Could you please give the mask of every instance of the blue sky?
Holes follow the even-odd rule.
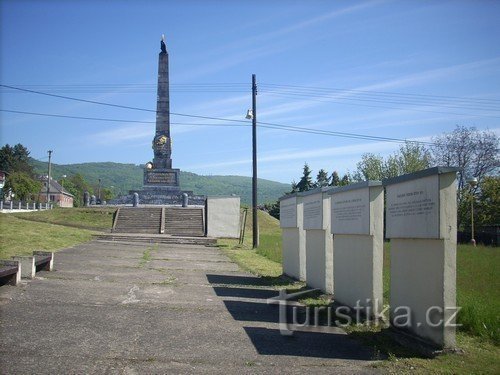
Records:
[[[85,99],[155,110],[158,53],[161,34],[165,34],[170,58],[171,112],[242,120],[251,104],[251,73],[258,75],[258,121],[324,130],[405,139],[427,140],[460,124],[500,132],[500,1],[242,1],[2,1],[1,6],[1,80],[4,84]],[[155,123],[111,122],[45,117],[0,112],[2,143],[22,143],[30,149],[33,157],[46,160],[47,150],[53,150],[53,161],[60,164],[105,161],[144,164],[153,158],[151,143]],[[259,177],[288,183],[299,178],[304,162],[308,162],[315,174],[321,168],[342,173],[354,170],[363,152],[372,152],[386,155],[397,150],[399,144],[258,128]],[[221,122],[171,115],[174,167],[204,175],[251,175],[251,128],[244,126],[205,126],[185,124],[212,124]],[[19,92],[0,88],[1,109],[73,116],[149,122],[155,120],[154,113],[107,107]]]

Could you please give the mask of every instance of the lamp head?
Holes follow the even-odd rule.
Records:
[[[247,119],[253,119],[253,112],[250,108],[249,110],[248,108],[247,113],[245,117]]]

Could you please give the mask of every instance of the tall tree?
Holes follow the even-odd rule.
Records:
[[[345,173],[340,182],[340,186],[345,186],[350,184],[351,182],[351,178],[349,174],[350,173]]]
[[[318,187],[325,187],[329,185],[330,179],[328,176],[328,173],[323,169],[321,169],[317,174],[315,186]]]
[[[457,193],[458,205],[458,225],[460,229],[467,224],[467,219],[471,195],[475,196],[480,191],[484,179],[490,175],[498,175],[500,163],[499,149],[500,141],[500,137],[493,132],[487,130],[483,131],[479,131],[475,127],[457,126],[453,132],[444,134],[433,139],[434,145],[432,148],[432,159],[435,165],[454,166],[459,167],[458,178],[458,189]],[[478,184],[472,187],[467,185],[467,179],[473,177],[477,178]]]
[[[339,186],[340,184],[340,178],[337,171],[334,171],[331,176],[330,179],[330,186]]]
[[[381,180],[387,178],[395,177],[404,174],[412,173],[429,167],[431,163],[431,155],[429,150],[422,145],[414,142],[406,142],[404,145],[400,146],[399,150],[385,159],[381,156],[370,153],[366,153],[362,155],[362,160],[357,163],[357,170],[354,176],[354,180]]]
[[[493,176],[486,176],[483,180],[477,200],[475,204],[476,212],[475,221],[478,226],[492,225],[496,225],[500,224],[500,176],[491,177]]]
[[[429,168],[431,164],[431,154],[429,150],[423,145],[418,143],[412,142],[406,142],[404,145],[400,146],[399,152],[395,153],[396,162],[398,169],[398,174],[406,174]],[[390,168],[386,167],[386,173],[388,174]]]
[[[311,176],[311,171],[307,163],[305,163],[304,166],[303,170],[303,174],[300,180],[297,184],[297,188],[299,192],[305,191],[309,190],[314,187]]]
[[[380,180],[384,178],[384,160],[382,156],[371,153],[366,153],[361,156],[361,161],[357,163],[357,171],[355,174],[355,180]]]
[[[458,186],[459,190],[463,190],[466,185],[466,180],[470,177],[477,177],[479,186],[484,177],[492,173],[500,167],[499,147],[500,139],[495,133],[487,130],[483,131],[479,131],[474,127],[457,126],[453,132],[444,134],[433,139],[434,145],[432,149],[432,158],[435,164],[447,166],[455,166],[460,168],[458,175]]]
[[[30,158],[28,149],[21,144],[17,144],[13,147],[7,144],[0,149],[0,170],[3,170],[9,173],[20,172],[27,174],[29,177],[33,177],[33,168],[29,162]]]

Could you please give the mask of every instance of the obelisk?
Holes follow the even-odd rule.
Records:
[[[171,190],[179,188],[179,169],[172,169],[170,126],[169,79],[169,59],[164,37],[162,35],[161,46],[161,50],[159,54],[157,95],[156,128],[155,135],[152,144],[154,156],[152,163],[148,163],[144,172],[144,187],[163,187]]]
[[[153,148],[155,152],[153,163],[153,168],[172,168],[171,151],[170,126],[169,83],[169,58],[164,40],[164,36],[162,36],[161,45],[161,51],[159,54],[158,75],[157,94],[156,126],[156,130]],[[163,147],[154,147],[158,145]],[[166,141],[164,138],[161,137],[166,137]]]

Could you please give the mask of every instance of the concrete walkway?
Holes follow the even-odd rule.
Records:
[[[267,304],[265,299],[278,294],[273,288],[264,286],[262,280],[243,272],[216,248],[187,245],[151,245],[122,242],[93,241],[55,254],[55,272],[39,272],[36,279],[17,287],[5,285],[0,287],[1,330],[0,357],[0,373],[122,373],[126,374],[161,373],[372,373],[372,352],[350,339],[336,328],[329,333],[314,333],[298,332],[292,337],[281,337],[278,328],[278,308]]]

